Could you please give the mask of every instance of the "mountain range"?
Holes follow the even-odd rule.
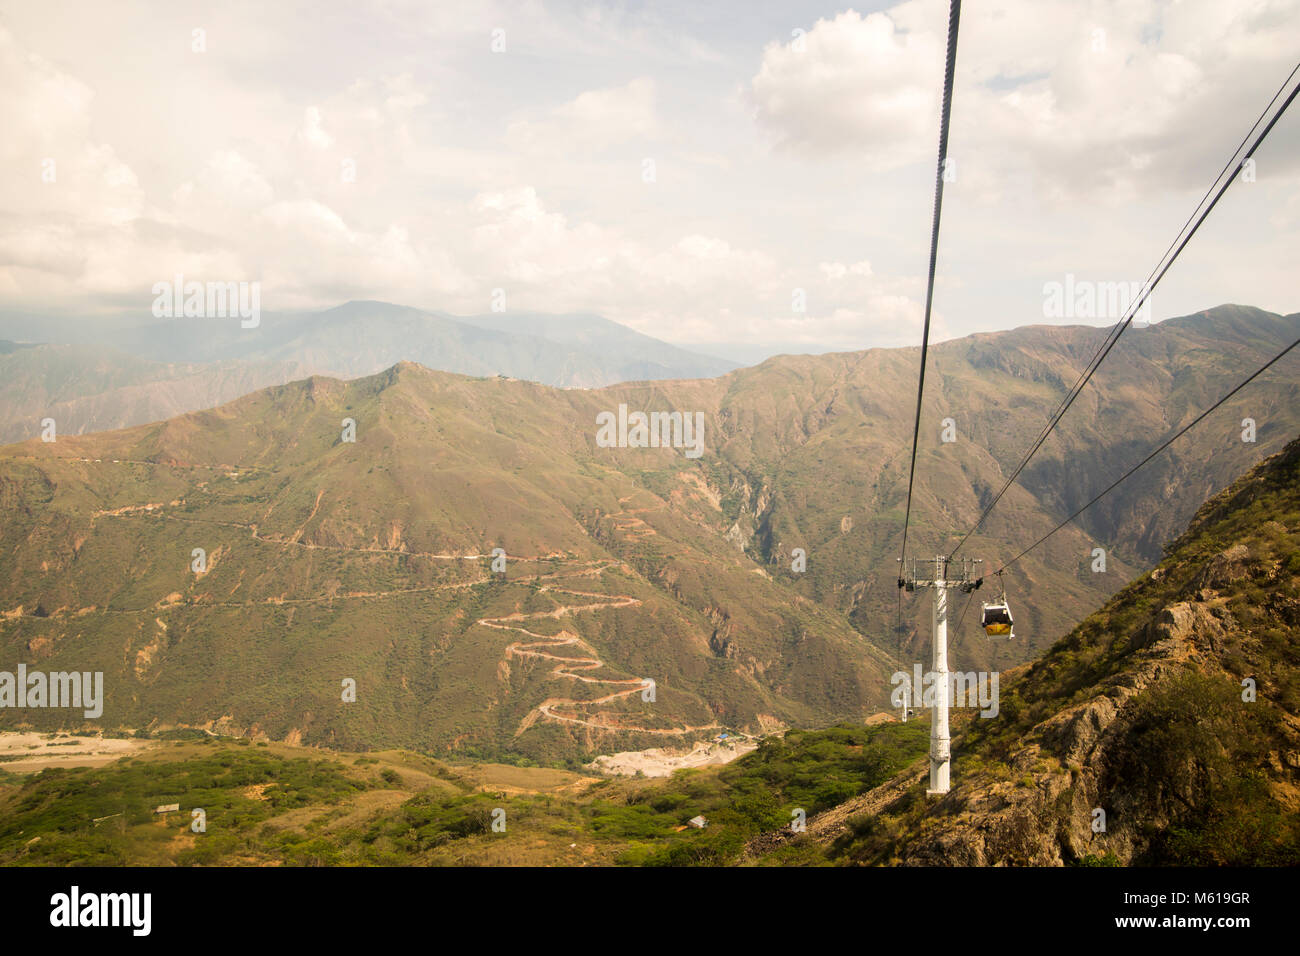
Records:
[[[918,350],[879,350],[776,358],[717,377],[566,390],[498,377],[468,378],[405,362],[347,383],[319,376],[261,390],[223,406],[125,430],[19,443],[0,450],[0,652],[6,662],[106,673],[105,726],[199,726],[218,731],[358,749],[389,744],[435,752],[526,755],[547,760],[858,717],[887,708],[891,672],[927,658],[927,599],[896,588]],[[968,606],[954,606],[950,657],[960,669],[1002,669],[1033,659],[1146,566],[1202,501],[1300,430],[1294,363],[1278,365],[1081,519],[1017,562],[1006,581],[1020,636],[1014,644],[989,643]],[[1297,336],[1300,318],[1232,305],[1130,332],[965,552],[994,568],[1027,546]],[[1031,327],[936,345],[919,444],[910,555],[938,554],[969,528],[1106,334],[1090,327]],[[700,417],[704,452],[696,459],[681,447],[607,447],[598,440],[600,418],[640,412]],[[32,727],[65,726],[65,713],[26,711]],[[1255,442],[1243,442],[1241,420],[1255,419]]]
[[[627,381],[711,377],[736,368],[736,364],[678,348],[597,316],[582,314],[496,313],[456,316],[374,301],[356,301],[319,312],[264,313],[255,328],[243,328],[239,319],[182,318],[139,322],[127,317],[76,320],[11,314],[0,316],[0,390],[0,441],[17,441],[40,433],[40,419],[52,416],[64,434],[113,429],[158,420],[228,402],[258,388],[282,384],[314,374],[353,378],[377,373],[401,361],[412,361],[436,370],[479,376],[502,375],[559,387],[596,387]]]

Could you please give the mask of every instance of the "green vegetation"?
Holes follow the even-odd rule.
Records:
[[[332,761],[250,752],[229,741],[176,761],[160,758],[124,761],[94,769],[46,769],[24,781],[6,796],[7,812],[0,816],[0,861],[47,865],[119,865],[144,862],[165,849],[159,842],[190,825],[190,809],[202,808],[219,843],[228,833],[246,831],[280,813],[312,805],[334,806],[371,785],[352,777]],[[170,816],[177,824],[171,831],[154,825],[156,807],[180,802],[181,811]],[[139,839],[122,839],[128,832]]]
[[[1286,810],[1270,792],[1267,776],[1258,768],[1259,756],[1271,750],[1278,735],[1278,714],[1273,708],[1242,706],[1238,689],[1190,671],[1158,685],[1140,699],[1130,719],[1132,744],[1112,771],[1116,782],[1124,780],[1158,806],[1163,795],[1192,809],[1167,828],[1154,829],[1143,863],[1208,866],[1293,865],[1300,860],[1300,816]]]
[[[634,842],[619,862],[648,865],[724,864],[735,860],[749,838],[790,825],[798,809],[808,817],[880,784],[924,753],[928,743],[928,730],[918,722],[870,727],[841,725],[821,731],[792,731],[781,737],[765,738],[756,751],[714,772],[679,770],[667,784],[639,792],[623,806],[601,805],[592,822],[594,829],[616,831]],[[710,826],[689,838],[647,844],[645,837],[667,838],[667,831],[698,814],[705,816]]]
[[[680,771],[666,780],[597,779],[557,770],[474,763],[451,765],[414,754],[300,756],[300,751],[276,743],[263,750],[226,738],[163,745],[102,768],[43,771],[25,778],[0,776],[0,864],[70,865],[282,863],[288,865],[411,865],[512,862],[684,865],[736,863],[752,837],[790,824],[797,809],[810,816],[881,782],[925,751],[926,729],[916,722],[869,727],[845,725],[766,738],[757,750],[725,766]],[[826,862],[814,847],[785,852],[785,862]],[[190,832],[191,808],[206,810],[207,832]],[[181,811],[156,815],[155,807],[179,802]],[[703,830],[685,826],[697,814],[709,821]],[[493,827],[499,809],[505,832]]]

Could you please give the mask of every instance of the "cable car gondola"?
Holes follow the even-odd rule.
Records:
[[[1014,621],[1005,593],[1005,588],[1002,582],[1001,572],[998,572],[999,588],[999,596],[995,602],[983,604],[981,624],[984,628],[987,636],[1014,638],[1015,634],[1013,629]]]

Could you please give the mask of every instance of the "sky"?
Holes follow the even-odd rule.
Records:
[[[323,309],[351,299],[376,299],[458,314],[490,312],[495,289],[508,312],[593,312],[673,343],[746,361],[779,351],[823,352],[920,343],[948,6],[943,0],[845,5],[803,2],[514,3],[381,0],[192,3],[5,0],[0,22],[0,309],[82,316],[148,311],[159,280],[259,281],[264,310]],[[1047,283],[1142,281],[1296,62],[1300,0],[986,0],[963,8],[935,304],[936,339],[1047,322],[1109,324],[1115,316],[1046,316]],[[1234,302],[1286,313],[1300,310],[1295,280],[1300,234],[1300,106],[1294,106],[1258,154],[1254,182],[1237,181],[1151,299],[1153,320]]]

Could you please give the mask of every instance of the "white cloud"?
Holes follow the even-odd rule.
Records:
[[[318,106],[309,106],[305,112],[302,126],[299,133],[303,141],[313,148],[318,149],[326,149],[333,145],[334,140],[325,129],[322,111]]]
[[[877,167],[897,166],[921,158],[923,140],[932,138],[936,108],[935,74],[942,69],[943,44],[931,31],[900,31],[889,13],[873,13],[864,17],[851,9],[830,20],[819,20],[799,43],[770,44],[764,51],[762,62],[750,85],[758,122],[772,132],[778,145],[808,155],[846,152]]]
[[[142,194],[135,172],[119,158],[112,145],[96,140],[92,124],[94,95],[91,89],[44,58],[23,49],[10,32],[0,25],[0,131],[0,164],[6,173],[0,180],[0,207],[9,221],[6,228],[21,227],[21,222],[36,223],[49,241],[49,221],[70,218],[96,225],[127,223],[142,212]]]
[[[233,213],[255,211],[271,203],[274,197],[274,190],[262,172],[254,163],[234,149],[222,149],[211,155],[196,177],[177,188],[172,197],[174,210],[179,220],[199,229],[210,228],[214,221],[226,218]]]
[[[264,308],[321,307],[364,296],[463,313],[488,309],[492,288],[506,287],[511,309],[596,312],[676,342],[801,343],[814,350],[916,342],[923,299],[947,3],[909,0],[877,13],[831,12],[807,26],[802,53],[790,46],[792,14],[739,6],[733,18],[607,5],[423,4],[410,0],[373,0],[332,19],[236,0],[211,11],[208,54],[188,52],[188,19],[133,0],[85,11],[86,31],[62,30],[71,0],[12,0],[0,47],[0,307],[148,303],[151,283],[176,273],[262,280]],[[1141,278],[1289,67],[1300,0],[1140,1],[987,0],[964,8],[951,148],[959,177],[946,190],[936,335],[1041,321],[1041,284],[1066,272],[1115,279]],[[1159,295],[1174,310],[1236,300],[1295,310],[1288,252],[1300,241],[1295,173],[1300,124],[1288,117],[1259,157],[1259,183],[1232,192]],[[507,29],[508,53],[490,53],[489,30]],[[121,70],[121,61],[152,54],[153,69]],[[57,184],[40,182],[45,157],[57,161]],[[656,160],[658,182],[642,182],[641,159]],[[803,289],[808,311],[792,310],[792,290]]]
[[[820,263],[819,268],[828,280],[838,280],[850,276],[868,277],[873,274],[870,262],[864,260],[860,262],[847,265],[841,262]]]
[[[1177,4],[1140,0],[1119,4],[1102,0],[1000,0],[963,8],[950,154],[974,170],[988,167],[985,157],[997,157],[1006,190],[1031,179],[1051,199],[1064,200],[1107,191],[1110,202],[1129,201],[1139,189],[1167,190],[1206,182],[1266,102],[1259,91],[1281,81],[1292,64],[1295,48],[1282,24],[1294,25],[1300,14],[1298,0],[1186,0]],[[775,145],[814,161],[845,154],[878,170],[901,166],[935,154],[948,3],[937,0],[909,0],[885,11],[863,17],[852,10],[817,22],[808,32],[802,53],[790,42],[768,45],[749,87],[759,125],[769,131]]]
[[[509,125],[505,141],[518,150],[561,153],[567,155],[579,150],[601,150],[609,147],[643,142],[660,133],[655,110],[655,84],[650,78],[641,77],[619,87],[589,90],[551,110],[543,120],[519,119]]]

